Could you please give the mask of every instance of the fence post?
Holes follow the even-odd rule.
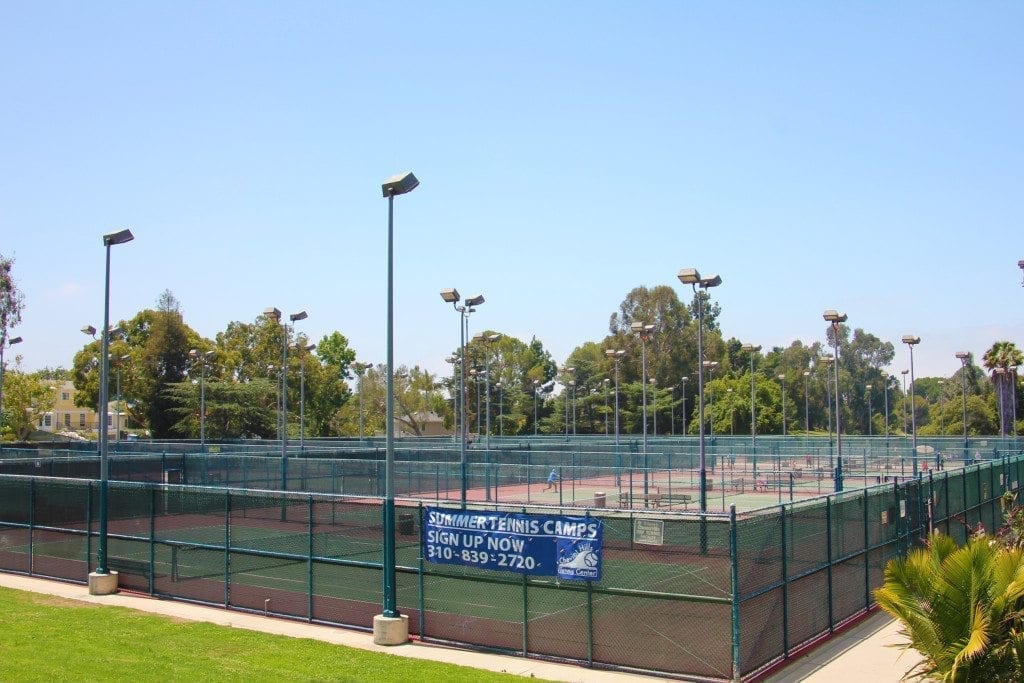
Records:
[[[832,541],[832,505],[833,495],[829,494],[826,498],[826,533],[827,555],[827,582],[828,586],[827,593],[828,622],[830,634],[834,631],[833,604],[833,564]]]
[[[588,666],[593,667],[594,643],[593,601],[593,581],[589,579],[586,581],[587,593],[587,635],[588,657]],[[591,515],[591,511],[587,509],[585,517],[589,519]]]
[[[522,645],[523,657],[528,657],[528,626],[529,622],[528,611],[528,582],[527,575],[525,572],[521,574],[522,588]],[[526,508],[522,507],[520,512],[526,515]]]
[[[425,603],[424,558],[424,554],[421,550],[418,554],[418,631],[421,642],[424,642],[426,637],[425,630]],[[424,516],[423,504],[421,500],[418,504],[419,529],[422,537]]]
[[[150,508],[149,531],[149,579],[148,584],[149,594],[153,595],[155,591],[155,523],[157,490],[156,485],[151,485],[150,490]]]
[[[738,554],[736,504],[731,504],[729,511],[729,546],[731,570],[731,575],[730,579],[732,596],[731,613],[732,630],[731,634],[732,676],[734,681],[741,681],[740,660],[740,603],[738,569]]]
[[[864,579],[865,601],[865,609],[870,608],[870,546],[869,523],[869,503],[868,488],[863,489],[863,518],[864,540],[863,544],[864,560],[864,569],[865,575]]]
[[[782,584],[782,595],[783,649],[783,655],[785,659],[789,659],[788,616],[788,566],[787,557],[788,551],[786,521],[786,512],[785,505],[780,505],[780,521]]]
[[[230,518],[230,490],[226,489],[224,493],[224,598],[225,609],[229,606],[230,602]]]
[[[308,560],[307,583],[307,610],[308,614],[307,621],[312,624],[313,618],[313,606],[314,572],[313,558],[314,540],[314,508],[313,497],[310,493],[307,497],[307,542]]]
[[[91,552],[92,530],[92,495],[93,483],[91,479],[87,485],[86,525],[86,564],[87,576],[92,570],[92,556]]]
[[[28,507],[29,531],[29,537],[28,541],[29,551],[29,576],[33,575],[34,571],[34,519],[35,497],[35,486],[36,480],[33,476],[29,481],[29,503]]]

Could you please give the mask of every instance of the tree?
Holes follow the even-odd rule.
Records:
[[[1021,603],[1024,598],[1024,552],[1018,547],[1000,545],[984,534],[972,536],[961,549],[947,536],[934,531],[925,548],[912,550],[905,559],[896,558],[886,565],[884,585],[874,592],[880,606],[899,620],[911,646],[924,656],[916,675],[947,681],[979,682],[1018,681],[1024,679],[1024,624],[1022,620]]]
[[[20,323],[24,304],[24,297],[18,288],[12,274],[14,259],[5,257],[0,253],[0,346],[5,346],[8,339],[8,331],[14,328]]]
[[[1016,368],[1024,363],[1024,354],[1010,341],[997,341],[983,356],[984,367],[993,373],[993,380],[996,391],[996,407],[1000,420],[1000,434],[1005,437],[1011,430],[1013,422],[1014,403],[1016,399]]]
[[[276,436],[275,406],[276,388],[270,380],[260,378],[249,382],[219,381],[207,381],[205,385],[205,406],[206,410],[205,429],[207,438],[215,439],[238,438],[272,438]],[[184,438],[198,438],[200,434],[200,387],[193,381],[185,381],[168,385],[165,393],[174,406],[170,412],[177,418],[171,428],[172,433]]]
[[[0,424],[0,435],[10,436],[17,440],[23,440],[29,437],[35,429],[37,418],[53,409],[56,396],[51,386],[33,374],[25,373],[21,370],[21,357],[15,357],[15,367],[4,377],[4,409],[3,420]]]

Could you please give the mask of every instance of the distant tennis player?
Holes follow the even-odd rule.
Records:
[[[547,478],[545,491],[557,489],[557,482],[559,478],[556,468],[553,468]]]

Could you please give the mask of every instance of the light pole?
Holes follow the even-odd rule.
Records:
[[[845,313],[840,314],[830,308],[824,312],[823,317],[826,321],[830,322],[833,333],[834,353],[835,388],[836,412],[835,416],[836,434],[836,454],[835,491],[840,493],[843,489],[842,467],[841,424],[840,389],[839,384],[839,367],[840,363],[839,332],[841,323],[846,322],[848,317]]]
[[[605,436],[609,435],[609,418],[608,395],[609,385],[611,380],[605,377],[602,381],[603,390],[604,390]]]
[[[358,393],[359,421],[359,438],[361,442],[364,437],[364,415],[363,392],[363,382],[365,372],[373,366],[369,363],[353,363],[352,366],[356,373],[358,381],[358,385],[357,389]]]
[[[992,369],[993,375],[998,379],[995,383],[998,394],[998,408],[1000,416],[1000,436],[1005,437],[1007,431],[1005,427],[1005,408],[1004,393],[1002,385],[1005,381],[1006,375],[1006,368],[999,366]]]
[[[534,412],[534,436],[536,437],[538,434],[538,400],[540,381],[534,379],[533,384]]]
[[[480,294],[466,298],[463,305],[459,305],[461,298],[456,288],[441,290],[440,296],[444,302],[452,304],[454,309],[459,315],[460,339],[460,374],[461,380],[459,389],[460,419],[460,498],[462,507],[465,508],[467,492],[468,468],[466,448],[468,436],[466,401],[469,395],[466,388],[467,368],[466,341],[469,315],[475,312],[477,306],[485,302],[484,296]]]
[[[280,428],[281,424],[280,417],[280,395],[281,391],[280,380],[280,373],[276,365],[271,364],[267,365],[268,376],[273,376],[275,380],[275,409],[277,413],[276,430],[276,437],[280,439]]]
[[[562,367],[563,383],[564,419],[564,430],[566,443],[569,441],[569,419],[570,403],[568,394],[571,384],[575,384],[573,380],[564,379],[565,377],[573,375],[575,371],[575,367]]]
[[[785,374],[780,374],[776,377],[780,380],[781,386],[782,408],[782,436],[785,437],[787,433],[786,409]]]
[[[200,386],[200,440],[201,448],[205,451],[205,369],[208,361],[214,357],[215,353],[214,351],[201,352],[196,349],[189,350],[189,357],[199,363],[201,371]]]
[[[473,337],[474,341],[484,344],[485,356],[485,392],[486,428],[485,447],[489,449],[490,445],[489,440],[491,432],[490,417],[490,358],[491,354],[490,351],[491,345],[496,343],[501,340],[502,335],[498,333],[487,335],[481,333]],[[479,402],[479,384],[478,386],[478,404]]]
[[[941,379],[937,382],[939,388],[939,418],[940,436],[945,436],[944,431],[945,426],[944,421],[944,407],[945,393],[944,389],[945,381]]]
[[[676,389],[675,385],[665,388],[668,393],[670,409],[670,435],[674,437],[674,390]]]
[[[569,383],[572,390],[572,434],[575,441],[577,433],[577,395],[576,386],[577,384],[575,379],[569,381]]]
[[[384,645],[394,645],[408,641],[408,617],[400,614],[397,607],[395,518],[394,491],[394,388],[393,307],[394,303],[393,272],[393,201],[395,196],[410,192],[418,186],[419,182],[411,172],[394,175],[382,184],[383,195],[388,201],[386,351],[387,382],[386,393],[386,426],[385,496],[383,514],[383,614],[375,616],[373,621],[374,643]]]
[[[499,417],[498,421],[499,425],[499,437],[503,437],[503,383],[499,380],[495,385],[499,392]]]
[[[809,412],[808,389],[808,384],[810,373],[809,369],[803,372],[804,381],[805,415],[805,434],[809,436],[810,431],[809,426]]]
[[[873,385],[870,384],[865,385],[868,408],[867,416],[868,430],[868,436],[872,436],[872,393]]]
[[[116,369],[116,403],[115,442],[120,442],[120,437],[121,415],[122,410],[121,389],[121,368],[124,362],[130,359],[130,355],[122,355],[109,359],[113,362]],[[56,409],[54,412],[54,420],[56,421]],[[56,432],[56,422],[53,430]]]
[[[733,392],[733,388],[729,387],[727,390],[730,412],[730,436],[734,436],[734,411],[735,413],[733,402],[731,395]]]
[[[698,374],[699,461],[699,506],[702,513],[707,511],[706,446],[704,428],[704,362],[703,335],[703,322],[704,300],[709,288],[719,286],[722,282],[722,278],[717,275],[702,277],[696,269],[686,267],[678,272],[677,277],[682,284],[691,284],[694,295],[698,300],[698,354],[697,358]],[[702,516],[699,542],[702,552],[706,551],[707,547],[706,527]],[[704,291],[698,297],[698,288]]]
[[[275,307],[268,307],[264,312],[264,316],[276,324],[280,324],[283,332],[282,343],[282,361],[280,382],[281,386],[280,396],[281,446],[280,480],[282,491],[287,491],[287,457],[288,435],[287,429],[288,419],[287,401],[288,385],[288,350],[289,326],[281,320],[282,312]],[[305,310],[290,314],[289,319],[294,330],[294,323],[306,319],[308,315]],[[286,513],[286,508],[282,508],[282,515]]]
[[[306,355],[316,349],[316,344],[296,344],[294,347],[300,355],[300,452],[304,452],[304,428],[305,424],[304,415],[304,401],[305,371]]]
[[[909,370],[905,369],[901,371],[903,390],[903,399],[902,404],[903,411],[904,433],[905,435],[909,433],[909,429],[907,407],[907,395],[906,378]]]
[[[651,386],[652,396],[652,403],[653,423],[652,427],[654,436],[657,437],[657,403],[658,397],[657,393],[656,378],[653,377],[648,380]]]
[[[913,347],[920,342],[920,337],[912,335],[904,335],[901,342],[908,345],[910,356],[910,409],[912,440],[912,473],[916,477],[918,472],[917,461],[916,407],[915,402],[915,388],[913,354]]]
[[[884,380],[884,389],[883,393],[884,397],[885,421],[884,420],[885,428],[886,458],[888,458],[889,440],[889,410],[888,395],[891,384],[894,380],[893,376],[887,374]]]
[[[760,351],[761,346],[756,346],[748,343],[741,347],[743,351],[747,352],[749,356],[750,370],[751,400],[751,432],[752,454],[756,454],[756,419],[755,396],[754,361],[755,355]]]
[[[714,435],[714,419],[713,415],[714,395],[713,389],[709,389],[709,408],[712,414],[709,423],[709,434],[713,439]],[[717,361],[704,360],[702,364],[709,376],[709,382],[713,381],[713,373],[715,369],[719,364]]]
[[[826,393],[827,415],[827,426],[829,441],[829,461],[830,469],[834,473],[833,435],[832,426],[832,405],[831,382],[831,364],[834,360],[831,355],[824,355],[820,357],[820,361],[825,364],[825,377]]]
[[[682,430],[684,437],[687,433],[687,422],[686,399],[686,384],[688,380],[688,376],[684,376],[681,378],[682,388],[682,406],[683,430]]]
[[[649,489],[647,425],[646,387],[647,383],[646,370],[646,344],[653,334],[655,329],[655,325],[635,320],[631,325],[631,331],[639,335],[642,347],[642,356],[641,360],[642,370],[642,441],[644,476],[643,478],[645,499],[646,504]]]
[[[626,353],[624,349],[605,349],[605,356],[613,360],[614,368],[614,383],[615,387],[614,406],[614,425],[615,447],[616,464],[615,475],[616,486],[621,486],[621,462],[620,441],[619,437],[620,431],[619,396],[619,362]]]
[[[107,564],[108,538],[108,492],[109,470],[108,447],[108,418],[107,413],[109,373],[109,345],[110,255],[112,246],[132,241],[134,237],[129,228],[121,231],[104,235],[103,240],[106,254],[103,332],[101,338],[101,373],[99,390],[100,394],[99,403],[101,408],[99,417],[100,425],[99,441],[100,447],[99,528],[99,538],[96,570],[90,574],[88,582],[90,594],[109,594],[117,591],[117,573],[109,571]]]

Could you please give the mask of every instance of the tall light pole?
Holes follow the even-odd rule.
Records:
[[[730,411],[730,436],[734,436],[734,413],[735,411],[731,395],[733,392],[733,388],[729,387],[727,390],[728,399]]]
[[[466,388],[467,370],[466,340],[468,328],[468,317],[475,311],[477,307],[485,302],[484,296],[480,294],[466,298],[460,306],[461,296],[456,288],[441,290],[440,296],[444,302],[452,304],[454,309],[459,315],[460,339],[460,374],[461,380],[459,389],[460,419],[460,498],[462,507],[465,508],[467,495],[468,467],[466,450],[468,435],[466,401],[469,395]]]
[[[360,363],[356,362],[352,366],[356,373],[358,382],[357,393],[358,391],[359,423],[359,438],[361,442],[364,437],[364,416],[363,393],[363,382],[365,372],[373,366],[369,363]]]
[[[107,413],[109,373],[109,345],[110,255],[112,246],[132,241],[134,237],[129,228],[121,231],[104,235],[103,240],[106,256],[104,299],[104,314],[101,341],[101,373],[99,390],[100,394],[99,403],[101,407],[99,418],[100,424],[99,442],[100,446],[99,529],[99,538],[96,570],[89,575],[88,583],[90,594],[109,594],[117,591],[117,573],[109,571],[107,564],[108,538],[108,492],[109,470],[108,447],[108,417]]]
[[[394,492],[394,388],[393,307],[394,303],[393,272],[393,201],[395,196],[410,192],[418,186],[419,182],[411,172],[392,176],[382,184],[383,195],[388,201],[386,351],[387,382],[386,393],[386,426],[385,497],[383,515],[384,536],[383,543],[383,613],[374,617],[373,625],[374,643],[384,645],[395,645],[408,641],[408,617],[400,614],[397,607],[395,519]]]
[[[1000,436],[1005,438],[1007,431],[1005,425],[1005,408],[1004,393],[1002,385],[1006,380],[1006,367],[998,366],[992,369],[993,374],[997,381],[995,383],[998,394],[998,408],[1000,416]]]
[[[901,342],[908,345],[910,356],[910,404],[912,439],[912,473],[916,477],[918,472],[917,461],[917,444],[916,421],[915,390],[914,368],[913,357],[913,347],[920,342],[920,337],[912,335],[904,335]]]
[[[845,314],[840,314],[830,308],[824,312],[823,317],[826,321],[830,322],[833,333],[834,353],[835,385],[836,413],[835,417],[836,431],[836,441],[837,465],[835,475],[835,492],[843,491],[841,432],[841,415],[839,377],[840,354],[839,343],[839,332],[841,323],[846,322],[849,317]]]
[[[608,436],[608,385],[612,382],[606,377],[601,381],[601,385],[604,389],[604,435]]]
[[[210,351],[202,352],[197,349],[191,349],[189,352],[189,357],[199,364],[201,369],[200,386],[200,440],[201,448],[205,449],[205,419],[206,415],[205,406],[205,371],[207,363],[214,357],[215,351]]]
[[[786,407],[786,402],[785,381],[786,377],[785,374],[780,374],[776,377],[780,380],[781,385],[782,407],[782,435],[784,438],[787,434]]]
[[[577,385],[575,378],[569,382],[572,392],[572,434],[575,441],[577,433],[577,393],[576,389]]]
[[[809,426],[809,411],[808,388],[809,375],[811,374],[809,370],[803,371],[804,383],[805,413],[805,434],[809,435],[810,431]]]
[[[888,395],[891,384],[894,380],[893,376],[886,374],[884,381],[884,398],[885,422],[886,456],[888,459],[889,437],[889,410]]]
[[[698,300],[698,354],[697,358],[698,372],[699,466],[699,505],[701,512],[707,512],[706,445],[705,441],[704,404],[704,368],[703,327],[704,296],[709,288],[716,287],[722,283],[722,278],[717,275],[702,277],[695,268],[685,268],[678,272],[677,277],[682,284],[691,284],[694,295]],[[702,551],[707,548],[706,527],[701,524],[700,545]],[[704,291],[698,297],[698,288]]]
[[[489,440],[491,431],[490,418],[490,366],[491,346],[501,340],[502,335],[498,333],[487,335],[482,333],[473,337],[474,341],[484,344],[485,356],[485,392],[486,428],[485,447],[489,449],[490,445]],[[479,401],[479,389],[478,391],[478,403]]]
[[[499,417],[498,421],[499,425],[499,437],[503,437],[503,390],[504,386],[502,382],[498,381],[495,385],[499,392]]]
[[[867,416],[868,430],[868,436],[872,436],[872,393],[873,385],[870,384],[865,385],[868,408]]]
[[[615,462],[616,462],[615,476],[615,486],[621,486],[621,462],[620,439],[619,386],[619,361],[625,356],[626,351],[622,349],[606,349],[605,353],[607,357],[613,360],[614,368],[614,382],[615,386],[614,409]]]
[[[305,376],[305,371],[306,355],[316,349],[316,344],[296,344],[294,347],[299,354],[300,362],[300,452],[304,452],[304,429],[305,425],[304,410]]]
[[[907,406],[907,396],[908,398],[906,380],[909,370],[905,369],[901,371],[903,390],[903,410],[904,434],[909,433],[908,415]]]
[[[687,435],[687,422],[686,399],[686,384],[688,380],[688,376],[684,376],[681,378],[682,388],[682,399],[683,435]]]
[[[652,377],[648,380],[650,384],[652,392],[652,403],[653,423],[652,427],[654,436],[657,437],[657,401],[658,397],[657,393],[656,378]]]
[[[647,429],[647,416],[646,393],[647,378],[646,373],[646,342],[654,335],[655,325],[641,321],[633,321],[631,325],[631,331],[637,334],[641,338],[642,352],[641,364],[642,368],[642,441],[644,476],[643,480],[644,485],[645,503],[649,488]]]
[[[670,409],[670,435],[674,437],[674,392],[676,388],[675,386],[671,386],[666,388],[666,390],[668,393]]]
[[[708,388],[710,397],[709,402],[710,409],[712,413],[709,423],[709,434],[713,439],[714,435],[714,420],[713,416],[714,394],[713,389]],[[709,374],[709,382],[713,381],[713,373],[719,364],[717,361],[704,360],[702,364],[703,368]]]
[[[287,460],[288,434],[287,430],[288,420],[287,398],[288,390],[288,352],[289,326],[281,320],[281,311],[274,307],[268,307],[264,312],[264,316],[276,324],[280,323],[283,332],[282,343],[281,389],[280,398],[281,416],[281,448],[280,479],[282,491],[287,491]],[[307,312],[303,310],[289,315],[289,319],[292,323],[292,330],[295,323],[308,317]],[[281,514],[285,514],[284,507]]]
[[[754,361],[756,355],[762,347],[747,343],[742,346],[742,350],[748,353],[750,366],[751,404],[751,432],[752,454],[756,454],[756,419],[755,396]]]
[[[533,384],[534,412],[534,436],[538,436],[538,400],[540,381],[534,379]]]
[[[831,370],[831,365],[834,359],[831,355],[824,355],[820,357],[820,362],[825,363],[825,379],[826,393],[827,415],[827,426],[829,441],[829,461],[830,469],[834,472],[833,443],[832,418]]]

